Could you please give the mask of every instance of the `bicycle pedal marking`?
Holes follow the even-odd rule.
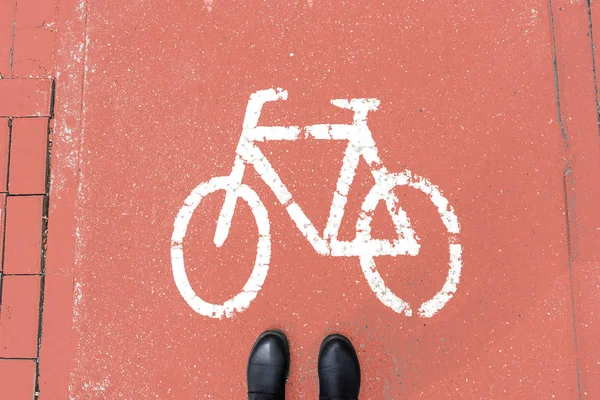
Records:
[[[287,91],[280,89],[267,89],[253,93],[248,102],[233,167],[229,176],[216,177],[197,186],[185,200],[175,219],[171,243],[171,257],[174,280],[184,300],[199,314],[214,318],[230,317],[248,308],[261,289],[268,273],[271,253],[270,224],[267,210],[255,191],[242,182],[246,166],[252,166],[283,206],[296,226],[318,254],[339,257],[358,257],[361,268],[370,288],[382,303],[397,313],[412,316],[412,307],[388,288],[377,269],[374,257],[403,255],[418,256],[420,248],[419,239],[393,190],[397,186],[406,186],[424,193],[434,205],[448,233],[449,256],[448,273],[440,291],[420,305],[417,311],[420,317],[430,318],[443,308],[457,291],[462,267],[462,247],[458,238],[460,226],[454,210],[439,188],[426,179],[406,170],[399,173],[389,173],[379,156],[377,147],[367,124],[368,113],[378,109],[380,100],[372,98],[331,100],[331,105],[352,110],[355,115],[351,124],[318,124],[302,128],[294,126],[257,126],[264,103],[287,99]],[[239,293],[222,304],[212,304],[201,299],[194,291],[187,276],[183,246],[190,219],[203,198],[219,190],[225,190],[226,196],[215,228],[214,243],[218,248],[227,240],[237,200],[246,201],[251,210],[258,229],[257,251],[253,269],[245,285]],[[322,236],[298,204],[255,142],[274,140],[294,141],[306,137],[322,140],[344,140],[348,142],[332,201],[326,226]],[[365,160],[376,182],[363,201],[357,222],[355,239],[351,241],[337,240],[351,186],[356,176],[356,170],[361,157]],[[397,238],[390,240],[372,239],[371,224],[375,207],[383,201],[394,225]]]

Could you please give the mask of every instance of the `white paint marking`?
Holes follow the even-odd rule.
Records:
[[[230,317],[236,312],[240,312],[247,308],[260,290],[266,278],[268,272],[271,250],[269,231],[269,221],[267,211],[255,192],[246,185],[240,185],[234,189],[235,195],[247,202],[251,209],[258,227],[258,241],[255,265],[249,278],[241,292],[221,305],[208,303],[197,296],[190,284],[185,267],[183,248],[185,236],[189,222],[195,210],[200,204],[204,197],[219,190],[231,190],[228,177],[219,177],[198,185],[185,201],[175,220],[174,229],[171,241],[171,253],[173,272],[175,282],[182,296],[195,311],[202,315],[215,318]]]
[[[437,210],[449,234],[449,271],[442,289],[418,308],[420,317],[430,318],[448,302],[457,290],[462,266],[462,248],[456,236],[460,231],[458,220],[452,208],[437,186],[407,170],[400,173],[389,173],[378,156],[378,151],[367,124],[367,113],[377,109],[380,103],[378,99],[338,99],[330,101],[333,105],[354,111],[353,124],[321,124],[304,127],[305,136],[323,140],[344,140],[348,142],[323,237],[317,230],[298,204],[255,142],[278,140],[294,141],[300,138],[300,127],[257,126],[263,106],[266,102],[287,100],[287,91],[280,89],[268,89],[253,93],[248,102],[241,136],[236,151],[237,155],[230,176],[219,177],[198,185],[185,201],[175,220],[172,240],[171,254],[174,278],[181,295],[196,312],[214,318],[228,317],[247,308],[262,287],[268,272],[271,249],[269,231],[270,225],[266,209],[254,191],[242,183],[246,166],[252,166],[286,209],[290,217],[318,254],[334,256],[358,257],[367,282],[381,302],[396,312],[412,317],[412,307],[388,288],[377,270],[374,258],[378,256],[418,255],[421,246],[407,215],[393,191],[394,187],[407,185],[427,195]],[[198,297],[191,286],[185,268],[183,244],[190,219],[203,198],[219,189],[227,192],[223,206],[217,221],[214,242],[219,248],[227,239],[237,201],[240,197],[251,207],[258,230],[257,254],[253,271],[241,292],[223,304],[211,304]],[[356,225],[356,238],[351,242],[337,240],[349,193],[361,157],[366,161],[376,182],[364,201]],[[397,237],[389,240],[374,239],[370,236],[373,211],[382,200],[385,204],[395,228]]]
[[[210,13],[212,11],[213,7],[214,0],[204,0],[204,5],[208,12]]]
[[[449,245],[450,249],[450,268],[445,282],[441,290],[431,299],[423,303],[419,309],[419,316],[430,318],[444,306],[453,296],[457,289],[457,285],[459,284],[462,265],[462,248],[460,244],[454,244],[452,243]]]

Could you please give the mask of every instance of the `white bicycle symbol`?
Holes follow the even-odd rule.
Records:
[[[458,220],[452,208],[437,186],[407,170],[400,173],[390,173],[379,158],[377,148],[367,124],[367,113],[378,108],[379,100],[371,98],[331,100],[334,106],[352,110],[354,115],[353,124],[316,124],[302,128],[295,126],[257,126],[263,105],[267,102],[287,99],[287,91],[280,89],[270,89],[254,92],[248,101],[241,136],[236,149],[236,158],[230,175],[211,179],[197,186],[186,199],[175,219],[171,243],[172,268],[176,285],[186,302],[199,314],[214,318],[229,317],[246,309],[259,292],[267,276],[271,253],[270,224],[266,208],[254,190],[241,182],[247,165],[253,166],[262,179],[270,188],[296,225],[318,254],[345,257],[358,257],[365,277],[370,287],[382,303],[396,312],[412,316],[411,306],[387,288],[376,267],[374,256],[418,255],[420,247],[419,240],[411,226],[410,221],[393,191],[394,187],[406,185],[427,195],[436,208],[449,235],[449,270],[441,290],[430,299],[422,303],[418,310],[420,317],[431,317],[447,303],[456,291],[462,266],[462,248],[457,236],[460,230]],[[204,197],[218,190],[226,191],[225,200],[218,218],[214,241],[217,247],[222,246],[228,236],[232,219],[238,199],[248,202],[258,227],[257,253],[253,270],[241,292],[222,304],[211,304],[198,297],[189,283],[185,267],[183,245],[190,218]],[[273,140],[295,141],[302,136],[323,140],[348,140],[347,146],[325,229],[321,236],[281,180],[276,172],[255,143]],[[356,226],[356,235],[353,241],[337,240],[349,192],[361,156],[370,168],[375,183],[363,202]],[[384,201],[395,227],[397,238],[391,241],[371,238],[371,224],[373,212],[380,201]]]

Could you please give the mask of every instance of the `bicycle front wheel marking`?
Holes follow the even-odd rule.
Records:
[[[256,193],[246,185],[241,185],[235,188],[231,187],[228,177],[216,177],[197,186],[186,199],[183,206],[178,213],[174,222],[174,228],[171,240],[171,255],[173,275],[176,285],[185,301],[198,313],[205,316],[215,318],[230,317],[236,312],[240,312],[246,309],[258,294],[267,276],[271,252],[271,247],[269,231],[270,227],[268,216],[266,209]],[[256,257],[253,269],[249,278],[241,292],[222,304],[214,304],[204,301],[196,294],[191,286],[186,272],[183,248],[183,243],[191,217],[203,198],[219,190],[234,190],[239,199],[246,201],[251,208],[258,230],[258,240]]]
[[[430,318],[445,306],[448,301],[452,298],[460,281],[460,276],[462,268],[462,247],[458,240],[457,235],[460,231],[460,225],[452,207],[438,188],[426,179],[413,174],[407,170],[398,174],[390,174],[388,179],[382,184],[376,184],[363,203],[361,215],[357,223],[357,231],[362,233],[363,240],[370,240],[370,225],[373,211],[379,200],[372,198],[376,196],[381,200],[392,191],[394,187],[407,185],[424,193],[436,207],[444,225],[449,234],[449,269],[444,283],[440,291],[428,300],[422,303],[418,310],[419,317]],[[377,270],[374,258],[377,254],[370,253],[360,256],[361,267],[370,287],[382,303],[398,313],[403,313],[407,316],[412,316],[412,310],[409,304],[393,293],[385,284],[383,279]]]

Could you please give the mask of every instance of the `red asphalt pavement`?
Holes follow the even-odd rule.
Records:
[[[600,399],[600,313],[600,145],[594,28],[600,25],[600,6],[579,0],[480,2],[465,0],[451,2],[307,1],[281,2],[212,0],[181,2],[90,0],[44,0],[42,7],[29,0],[7,0],[2,6],[0,69],[0,141],[8,143],[0,154],[8,179],[0,183],[5,224],[0,311],[0,399],[244,399],[246,358],[255,339],[265,329],[278,328],[286,331],[293,352],[288,387],[288,399],[318,398],[317,355],[321,340],[329,333],[342,332],[354,342],[362,365],[361,399]],[[184,298],[175,280],[172,235],[185,200],[200,183],[231,174],[250,94],[269,88],[287,89],[288,99],[265,104],[258,126],[297,126],[352,123],[353,113],[330,104],[331,99],[377,98],[381,105],[366,118],[381,160],[391,174],[409,170],[437,186],[456,215],[461,231],[452,236],[427,194],[405,185],[393,190],[421,245],[418,255],[377,256],[375,270],[391,291],[413,306],[412,317],[394,311],[380,301],[364,275],[359,258],[319,255],[251,164],[242,179],[264,204],[270,227],[269,235],[259,232],[252,212],[260,214],[262,207],[238,201],[225,245],[216,248],[213,239],[225,191],[209,194],[192,214],[182,247],[191,290],[207,303],[222,304],[242,290],[252,271],[259,239],[271,241],[268,276],[247,309],[219,319],[200,314]],[[347,142],[302,138],[297,140],[261,142],[258,146],[283,182],[297,204],[323,236]],[[338,234],[341,241],[354,239],[363,201],[375,183],[367,162],[360,160]],[[429,319],[418,315],[418,306],[442,289],[450,268],[449,242],[462,245],[460,281],[452,298]],[[394,239],[394,227],[383,202],[373,211],[372,237]],[[50,151],[49,195],[43,161]],[[50,120],[49,129],[18,125]],[[43,23],[32,22],[44,12]]]

